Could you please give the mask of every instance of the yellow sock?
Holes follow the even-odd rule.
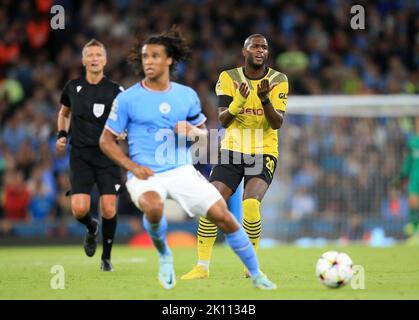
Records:
[[[261,234],[261,224],[260,203],[258,200],[250,198],[252,199],[245,199],[243,202],[243,226],[253,246],[257,250],[259,246],[259,242]]]
[[[217,226],[210,221],[206,219],[201,217],[199,222],[198,231],[198,242],[197,246],[198,250],[198,264],[202,265],[208,269],[209,264],[211,257],[213,246],[215,242],[217,235]]]

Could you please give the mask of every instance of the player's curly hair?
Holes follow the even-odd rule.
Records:
[[[141,77],[144,77],[144,72],[142,64],[141,51],[143,46],[147,44],[157,44],[162,45],[165,47],[167,55],[173,59],[173,62],[170,66],[170,74],[172,77],[176,70],[177,66],[180,61],[186,61],[189,56],[191,51],[187,44],[185,39],[180,32],[176,30],[176,26],[173,26],[170,30],[164,33],[157,35],[152,35],[143,42],[139,39],[137,39],[134,45],[131,49],[127,59],[129,64],[134,68],[135,74]]]

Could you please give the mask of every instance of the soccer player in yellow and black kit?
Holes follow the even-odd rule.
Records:
[[[278,130],[282,125],[287,104],[288,82],[286,75],[266,66],[269,50],[266,38],[259,34],[253,34],[246,39],[242,51],[245,61],[245,66],[221,72],[216,87],[216,93],[219,98],[219,119],[222,125],[226,130],[221,146],[218,162],[214,167],[210,175],[210,180],[226,200],[233,194],[244,177],[243,210],[243,225],[254,247],[258,248],[261,232],[261,224],[260,203],[272,180],[276,166],[278,154]],[[212,250],[217,234],[217,227],[207,219],[201,217],[198,229],[198,264],[188,273],[182,276],[182,280],[203,279],[209,277],[209,266]],[[248,272],[244,270],[247,277]]]

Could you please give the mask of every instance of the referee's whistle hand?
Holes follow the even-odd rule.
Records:
[[[67,139],[64,137],[62,137],[56,141],[56,149],[58,154],[62,154],[65,150],[66,149]]]
[[[131,170],[131,171],[137,178],[143,180],[147,180],[149,177],[154,175],[154,172],[149,168],[144,166],[138,165]]]

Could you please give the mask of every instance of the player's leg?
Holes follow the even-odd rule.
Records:
[[[419,245],[419,193],[415,193],[411,192],[409,194],[409,220],[411,227],[411,233],[412,235],[408,242],[411,245]]]
[[[76,193],[78,194],[72,194],[71,199],[71,207],[73,215],[76,219],[86,227],[86,232],[83,245],[84,245],[84,249],[87,256],[91,257],[95,254],[97,246],[97,237],[99,229],[99,223],[97,219],[92,218],[90,211],[90,194]]]
[[[409,197],[409,203],[410,211],[409,215],[410,221],[412,224],[414,228],[414,232],[417,233],[419,232],[419,194],[411,194]]]
[[[111,253],[115,235],[117,224],[117,217],[116,210],[117,200],[117,196],[112,194],[105,194],[100,197],[100,209],[102,217],[102,242],[103,246],[101,260],[101,271],[114,271],[111,261]]]
[[[91,232],[95,232],[97,228],[96,224],[89,213],[90,209],[90,204],[91,198],[89,194],[76,193],[71,195],[71,207],[73,216],[81,223],[86,226],[87,229]]]
[[[165,289],[169,289],[173,288],[176,282],[173,265],[173,259],[172,254],[167,243],[167,238],[168,224],[166,219],[163,215],[164,203],[160,195],[156,192],[150,191],[152,192],[146,192],[139,197],[139,207],[144,211],[143,220],[144,228],[149,234],[160,256],[159,260],[159,273],[158,277],[160,283]]]
[[[244,189],[243,200],[243,226],[245,230],[248,235],[250,240],[256,251],[258,250],[261,233],[261,220],[260,205],[261,201],[269,186],[265,181],[257,177],[255,177],[248,180]]]
[[[269,280],[259,269],[259,265],[256,253],[246,233],[232,214],[228,210],[224,200],[219,200],[211,206],[207,213],[207,218],[214,223],[224,232],[227,241],[229,245],[241,260],[249,272],[255,287],[259,289],[271,290],[276,289],[276,285]]]
[[[90,192],[94,184],[94,174],[88,164],[84,161],[81,153],[75,148],[73,148],[70,157],[70,173],[71,195],[71,207],[73,216],[86,227],[86,232],[84,240],[84,249],[87,256],[91,257],[95,254],[97,246],[97,238],[99,227],[99,222],[90,215]]]
[[[262,155],[254,157],[254,165],[245,167],[245,175],[243,201],[243,225],[256,251],[258,249],[261,233],[261,221],[260,204],[272,180],[274,171],[276,166],[276,160],[274,157],[267,155]],[[256,169],[256,172],[251,171]]]
[[[111,261],[111,253],[114,241],[117,224],[117,195],[121,181],[120,168],[112,164],[109,166],[98,166],[95,171],[96,175],[96,181],[100,194],[100,210],[102,218],[102,245],[101,268],[102,271],[114,271]],[[106,161],[110,161],[107,158]],[[100,164],[99,160],[97,164]]]
[[[254,157],[254,165],[245,169],[244,189],[243,200],[243,226],[256,252],[258,251],[262,228],[260,208],[260,204],[272,180],[274,171],[276,166],[276,159],[268,155],[262,155]],[[244,269],[245,277],[250,277],[248,270]],[[251,172],[256,168],[258,168],[257,172]]]
[[[205,279],[209,277],[209,270],[210,262],[212,254],[213,247],[216,240],[218,230],[216,225],[209,220],[201,216],[199,222],[197,236],[197,245],[198,263],[192,269],[192,270],[185,274],[181,278],[182,280],[186,280]],[[211,182],[220,192],[224,199],[228,199],[232,193],[231,189],[221,182],[217,181]]]
[[[199,222],[197,236],[197,247],[198,261],[197,265],[192,268],[193,269],[181,277],[182,280],[204,279],[209,277],[209,267],[213,248],[217,235],[217,226],[206,218],[201,216]],[[221,194],[225,200],[229,199],[233,192],[236,190],[242,179],[243,170],[240,166],[229,164],[220,164],[215,166],[211,172],[209,179],[211,182]],[[219,160],[220,162],[221,156],[220,156]]]
[[[242,203],[244,191],[243,183],[240,183],[240,184],[234,193],[227,199],[225,199],[229,210],[234,216],[241,225],[243,221],[243,208]]]
[[[233,161],[234,154],[227,150],[221,150],[218,156],[218,164],[213,167],[210,174],[209,180],[215,187],[225,200],[229,199],[236,190],[243,178],[244,170],[242,166]],[[184,278],[194,279],[194,269],[197,271],[199,279],[199,272],[203,270],[207,272],[200,272],[208,277],[209,273],[209,266],[213,248],[217,234],[217,226],[203,216],[202,218],[202,212],[198,228],[198,242],[197,246],[198,252],[198,266],[193,269],[189,278],[186,274]],[[240,161],[241,154],[236,153]]]
[[[243,200],[243,227],[251,242],[256,252],[258,251],[261,234],[261,222],[260,203],[269,185],[263,180],[259,178],[252,178],[248,180],[244,189]],[[249,272],[245,268],[244,272],[245,278],[250,276]]]
[[[160,255],[170,255],[171,253],[169,248],[167,244],[167,232],[168,226],[166,218],[163,215],[164,204],[162,198],[157,192],[149,191],[142,194],[139,198],[138,202],[140,207],[144,213],[143,218],[143,222],[145,230],[149,233],[151,237],[156,248]]]
[[[153,243],[159,254],[159,266],[158,279],[160,284],[166,289],[172,289],[175,285],[176,281],[174,271],[172,254],[167,242],[168,223],[164,215],[164,201],[168,195],[163,184],[158,182],[159,178],[153,177],[146,180],[140,180],[135,177],[131,177],[126,183],[127,189],[134,204],[144,213],[143,218],[143,226],[152,239]]]
[[[170,196],[180,204],[190,216],[202,214],[224,232],[228,243],[246,266],[251,273],[255,286],[262,289],[272,289],[276,287],[259,271],[257,257],[248,237],[243,228],[227,208],[226,202],[216,188],[203,177],[198,174],[192,166],[185,166],[176,171],[176,175],[184,177],[180,182],[178,178],[170,181],[167,186]]]

